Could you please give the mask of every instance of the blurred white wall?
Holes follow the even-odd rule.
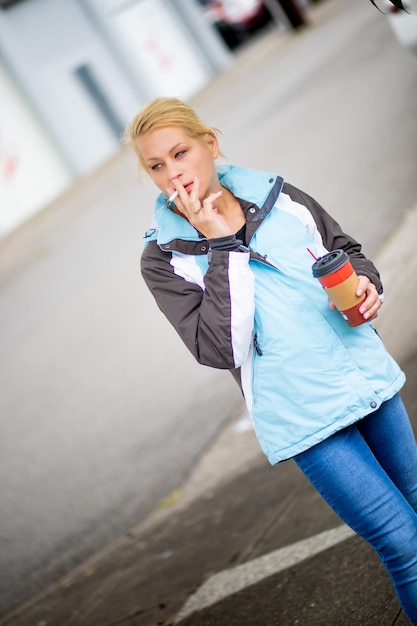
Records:
[[[181,22],[176,16],[161,0],[144,0],[128,6],[113,17],[115,27],[118,31],[121,40],[129,49],[142,76],[146,78],[151,97],[156,97],[164,95],[186,98],[194,94],[206,84],[210,77],[210,69],[207,62],[199,55]]]
[[[119,137],[125,121],[137,104],[138,99],[91,22],[77,3],[70,0],[32,0],[19,3],[0,13],[0,35],[2,51],[7,60],[8,64],[25,90],[29,101],[42,118],[45,126],[53,136],[75,174],[82,175],[92,170],[112,155],[119,145]]]
[[[64,190],[73,180],[69,170],[42,130],[29,107],[7,74],[0,62],[0,233],[0,238],[7,234],[23,221],[42,208]]]

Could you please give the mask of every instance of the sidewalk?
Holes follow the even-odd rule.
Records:
[[[169,516],[163,511],[144,527],[136,529],[103,552],[2,624],[57,626],[71,625],[108,626],[119,624],[150,626],[179,623],[183,626],[255,626],[302,624],[310,626],[330,624],[378,626],[407,624],[406,620],[397,620],[400,610],[386,575],[373,552],[360,540],[340,530],[340,522],[318,498],[291,462],[283,465],[277,470],[269,467],[258,457],[248,471],[242,469],[233,479],[204,492],[187,506],[180,503],[172,507]],[[227,591],[227,581],[214,580],[207,593],[198,592],[189,611],[182,608],[188,597],[212,574],[251,560],[262,554],[269,554],[270,561],[259,564],[252,561],[245,571],[235,568],[227,578],[243,589],[221,599],[221,594]],[[311,543],[291,545],[292,540],[313,537]],[[233,437],[231,428],[220,444]],[[270,554],[290,544],[289,551]],[[252,446],[252,438],[246,433],[247,446]],[[185,617],[179,621],[175,619],[179,612]],[[331,529],[336,529],[333,537],[327,533]]]
[[[393,593],[388,577],[378,558],[368,545],[347,529],[311,487],[291,461],[271,467],[260,452],[248,419],[242,408],[242,417],[228,426],[202,458],[183,488],[172,494],[148,519],[22,608],[2,620],[0,626],[114,626],[121,624],[148,626],[180,624],[184,626],[271,626],[297,624],[308,626],[334,625],[401,626],[408,624]],[[414,350],[417,325],[409,299],[415,297],[417,282],[417,257],[415,250],[417,227],[417,206],[405,213],[404,219],[375,259],[384,276],[386,290],[390,295],[378,326],[387,344],[391,346],[410,377],[403,396],[417,427],[417,355]]]

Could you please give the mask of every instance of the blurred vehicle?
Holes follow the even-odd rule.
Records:
[[[204,14],[220,34],[229,48],[233,50],[248,40],[255,33],[263,29],[269,24],[273,23],[273,18],[265,3],[258,0],[198,0],[203,8]]]
[[[409,49],[415,54],[417,54],[417,0],[404,0],[403,4],[406,10],[399,9],[387,0],[385,0],[383,9],[386,14],[391,27],[397,39],[401,44]]]

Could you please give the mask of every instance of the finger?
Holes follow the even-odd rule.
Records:
[[[382,303],[381,302],[378,296],[375,300],[373,299],[366,304],[368,305],[363,308],[361,306],[360,311],[363,315],[364,319],[369,320],[371,320],[377,317],[379,309],[380,309]]]
[[[200,193],[200,182],[198,178],[199,177],[195,177],[193,181],[193,182],[190,193],[188,197],[190,202],[190,206],[196,208],[197,206],[201,206],[199,195]]]
[[[359,297],[363,295],[367,290],[369,286],[371,283],[369,278],[361,275],[362,276],[358,276],[358,283],[356,291],[356,295]]]
[[[183,205],[185,208],[189,217],[196,214],[200,213],[202,206],[199,198],[200,190],[200,184],[199,179],[195,177],[190,191],[185,190],[181,183],[178,181],[182,188],[184,192],[179,194]],[[176,183],[176,179],[172,182]]]
[[[378,304],[379,301],[376,295],[377,294],[370,293],[365,299],[362,303],[359,309],[360,314],[365,314],[365,313],[370,311],[375,305],[378,309],[380,305],[381,304]]]
[[[377,290],[374,284],[369,281],[365,291],[365,295],[366,297],[364,301],[365,306],[368,308],[374,304],[379,298]]]
[[[364,313],[363,316],[365,320],[370,321],[374,319],[378,316],[380,305],[374,305],[374,306]]]
[[[223,192],[220,190],[221,191],[210,193],[208,197],[203,200],[203,207],[205,208],[216,209],[215,204],[217,199],[220,198]]]
[[[175,199],[175,203],[178,209],[188,218],[192,213],[192,207],[190,201],[190,197],[179,179],[173,179],[172,181],[174,188],[178,194],[177,198]]]
[[[217,192],[213,192],[203,200],[201,205],[199,200],[196,201],[192,200],[191,202],[192,208],[192,212],[197,215],[201,211],[205,218],[207,218],[213,213],[217,213],[216,201],[222,194],[222,190]]]

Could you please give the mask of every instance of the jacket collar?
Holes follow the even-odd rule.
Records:
[[[245,200],[262,208],[265,204],[273,189],[277,190],[275,202],[282,188],[283,183],[283,179],[276,174],[245,168],[239,166],[226,164],[228,165],[218,165],[217,170],[221,185],[227,188],[237,197]]]
[[[245,168],[233,165],[218,165],[217,169],[221,185],[230,190],[237,198],[245,200],[255,209],[245,211],[247,223],[253,222],[251,231],[256,229],[273,207],[281,191],[284,180],[275,174]],[[165,194],[160,194],[156,200],[155,209],[155,221],[157,226],[151,239],[157,239],[157,243],[164,249],[169,242],[175,240],[194,241],[201,242],[205,240],[187,220],[173,212],[168,206]]]

